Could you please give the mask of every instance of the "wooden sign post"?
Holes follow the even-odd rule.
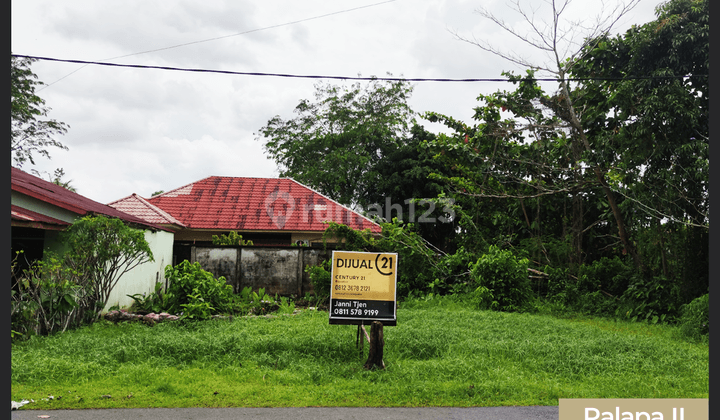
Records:
[[[369,356],[364,368],[369,369],[376,367],[385,368],[382,360],[384,343],[382,330],[384,325],[395,326],[397,321],[396,316],[397,253],[377,253],[342,251],[332,251],[331,288],[329,314],[329,324],[358,325],[358,339],[360,339],[360,330],[364,330],[364,325],[371,325]]]

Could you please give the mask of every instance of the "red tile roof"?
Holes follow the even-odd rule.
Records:
[[[115,201],[108,204],[110,206],[126,213],[142,218],[148,222],[160,225],[173,225],[177,227],[185,227],[185,225],[171,215],[136,194]]]
[[[150,203],[170,214],[191,229],[279,231],[324,231],[326,227],[323,221],[333,221],[347,225],[357,230],[369,229],[376,234],[381,232],[380,225],[290,178],[256,178],[212,176],[148,199]]]
[[[125,221],[131,223],[154,229],[159,229],[160,227],[147,222],[140,218],[123,212],[107,205],[99,203],[67,189],[27,173],[15,167],[11,167],[11,190],[34,198],[64,209],[82,216],[93,214],[100,214],[109,217],[114,217]]]

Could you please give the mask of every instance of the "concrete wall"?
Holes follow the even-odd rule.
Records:
[[[191,252],[191,262],[198,262],[203,269],[213,274],[216,278],[221,276],[225,277],[227,283],[233,286],[233,290],[238,293],[246,287],[250,287],[254,292],[263,287],[266,293],[272,295],[289,296],[294,295],[299,297],[312,292],[313,288],[308,275],[303,269],[308,265],[317,265],[323,261],[330,258],[331,252],[320,249],[301,247],[273,248],[253,247],[194,247]]]

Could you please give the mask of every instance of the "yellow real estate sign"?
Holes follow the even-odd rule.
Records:
[[[342,251],[332,251],[331,287],[329,315],[331,324],[368,324],[374,321],[381,321],[385,325],[396,325],[396,315],[397,253],[377,253]]]

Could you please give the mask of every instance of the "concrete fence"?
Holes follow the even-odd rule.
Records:
[[[228,284],[232,285],[234,292],[238,293],[246,287],[250,287],[255,291],[263,287],[268,295],[292,296],[302,297],[309,292],[313,292],[313,288],[308,275],[304,270],[307,265],[318,265],[323,261],[331,258],[331,251],[304,247],[271,248],[257,247],[210,247],[192,246],[190,263],[198,262],[202,268],[217,277],[223,276]]]

